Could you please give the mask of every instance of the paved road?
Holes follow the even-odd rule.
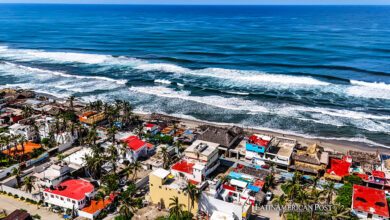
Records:
[[[7,215],[17,209],[24,209],[28,211],[31,215],[35,215],[36,214],[40,215],[42,220],[56,220],[63,219],[58,215],[47,210],[43,208],[38,208],[37,206],[26,203],[3,195],[0,195],[0,205],[1,209],[5,209],[7,211]]]

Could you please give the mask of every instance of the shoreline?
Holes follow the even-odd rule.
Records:
[[[301,136],[297,135],[279,132],[247,127],[243,127],[238,124],[233,123],[228,125],[216,122],[212,122],[199,120],[195,119],[187,119],[180,117],[163,113],[159,113],[159,114],[177,118],[181,121],[188,125],[192,125],[194,127],[204,124],[211,125],[219,127],[224,127],[237,126],[243,128],[245,133],[256,133],[263,134],[276,137],[276,136],[288,138],[292,139],[296,139],[300,144],[306,146],[317,143],[318,145],[322,147],[326,150],[331,151],[343,153],[347,153],[349,151],[360,151],[372,153],[377,153],[375,152],[384,153],[390,153],[390,148],[383,147],[379,146],[374,146],[367,143],[357,141],[339,140],[333,140],[315,137],[311,138]],[[143,117],[148,117],[152,114],[150,113],[134,112]]]
[[[315,143],[324,148],[325,150],[343,153],[347,153],[349,151],[359,151],[371,153],[390,153],[390,145],[389,148],[379,146],[375,146],[368,143],[357,141],[328,139],[319,137],[313,137],[313,138],[297,135],[299,134],[290,134],[277,131],[269,131],[269,130],[250,127],[245,127],[241,125],[233,123],[211,122],[198,119],[192,119],[184,118],[181,116],[170,115],[165,113],[159,113],[159,114],[180,119],[184,123],[191,126],[196,127],[203,124],[211,125],[220,127],[224,127],[237,126],[243,128],[245,133],[257,133],[264,134],[270,136],[276,136],[288,138],[292,139],[296,139],[299,144],[307,146]],[[66,101],[66,99],[57,97],[50,94],[39,92],[34,93],[38,96],[43,96],[48,98],[57,100],[62,101]],[[152,113],[141,112],[137,111],[132,111],[139,115],[143,118],[149,117]],[[75,101],[85,104],[88,104],[80,99]]]

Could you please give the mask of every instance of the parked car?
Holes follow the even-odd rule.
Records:
[[[266,199],[268,201],[272,200],[273,194],[271,191],[268,191],[266,194],[265,200]]]
[[[261,164],[261,168],[268,169],[270,168],[270,165],[266,164],[262,165]]]

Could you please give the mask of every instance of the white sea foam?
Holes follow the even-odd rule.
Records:
[[[214,68],[208,68],[197,70],[193,70],[172,64],[160,63],[155,63],[151,64],[146,64],[137,66],[134,68],[144,71],[156,71],[169,72],[179,74],[187,74],[196,76],[211,77],[225,80],[240,81],[244,81],[250,83],[266,83],[289,84],[299,84],[303,85],[324,86],[329,85],[329,83],[322,81],[309,77],[293,76],[287,75],[271,74],[259,71],[239,70],[230,69]]]
[[[350,83],[354,85],[356,85],[368,87],[375,88],[379,89],[390,90],[390,84],[387,84],[383,82],[367,82],[354,80],[350,80]]]
[[[135,58],[123,57],[124,56],[115,57],[110,55],[92,54],[83,53],[67,52],[50,52],[41,50],[23,49],[17,49],[9,48],[6,46],[0,46],[0,57],[7,58],[14,60],[25,61],[50,61],[58,63],[80,63],[89,64],[112,65],[121,65],[134,66],[142,64],[146,62]]]
[[[350,96],[366,98],[381,99],[390,99],[390,86],[389,84],[381,83],[372,83],[359,81],[355,81],[351,81],[352,86],[347,87],[345,90],[346,95]]]
[[[55,75],[68,78],[86,79],[93,80],[100,80],[114,82],[114,83],[122,85],[127,83],[127,80],[119,80],[106,77],[98,76],[91,76],[75,75],[69,74],[62,72],[47,70],[36,68],[26,66],[17,64],[14,64],[9,62],[5,62],[5,64],[24,69],[29,71],[36,72],[46,73],[48,74]]]
[[[172,84],[172,82],[168,80],[158,79],[154,80],[155,83],[166,84]]]

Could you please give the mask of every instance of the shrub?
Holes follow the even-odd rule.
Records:
[[[338,196],[335,201],[337,203],[344,206],[345,207],[351,207],[352,203],[352,201],[353,185],[350,183],[346,183],[345,185],[341,187],[338,191]]]
[[[27,212],[27,210],[25,209],[18,209],[23,212]]]
[[[11,194],[9,191],[8,196],[13,196],[12,193]]]
[[[33,218],[37,219],[41,219],[41,216],[37,214],[36,214],[32,216]]]
[[[19,198],[19,196],[15,194],[14,197],[15,198]]]
[[[19,198],[23,201],[26,199],[23,197]]]
[[[361,185],[363,181],[362,180],[359,176],[355,175],[347,175],[349,176],[344,176],[343,179],[344,182],[346,182],[357,185]]]
[[[40,205],[43,204],[43,200],[39,200],[38,204]]]

